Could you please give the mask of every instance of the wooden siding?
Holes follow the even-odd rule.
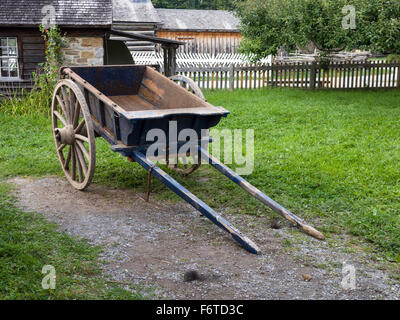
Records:
[[[22,80],[29,80],[32,76],[32,72],[36,71],[39,63],[45,62],[45,46],[44,41],[40,34],[39,30],[27,29],[5,28],[0,30],[0,37],[5,36],[9,36],[17,37],[18,41],[19,66],[20,70],[20,76]]]
[[[6,96],[13,96],[15,93],[20,94],[24,88],[29,91],[33,86],[33,77],[32,73],[38,71],[40,68],[40,63],[45,62],[45,42],[38,28],[20,28],[0,27],[0,37],[17,37],[18,41],[19,68],[20,80],[7,81],[6,79],[0,81],[0,98]],[[68,36],[104,37],[106,29],[86,28],[81,29],[79,28],[69,29],[65,28],[60,31]]]
[[[45,43],[39,32],[37,35],[23,36],[21,37],[23,61],[23,79],[28,79],[32,77],[32,73],[36,71],[39,67],[39,63],[43,63],[45,60]]]
[[[221,53],[237,53],[242,37],[239,32],[206,32],[184,31],[168,31],[160,30],[156,33],[158,37],[187,42],[186,46],[180,46],[177,52],[186,53],[206,53],[214,55]]]
[[[156,33],[156,24],[152,23],[140,23],[134,24],[136,23],[131,23],[125,24],[119,23],[117,24],[113,24],[113,28],[118,31],[128,32],[129,33],[136,33],[148,36],[154,37]],[[112,40],[123,40],[126,44],[128,48],[131,52],[140,51],[155,51],[155,44],[147,41],[142,41],[130,39],[113,35],[111,37]]]
[[[45,62],[45,42],[38,28],[0,28],[0,36],[17,37],[18,41],[20,76],[22,80],[28,80],[32,78],[32,73],[36,71],[39,68],[39,64]],[[66,33],[67,37],[76,35],[83,36],[104,36],[105,32],[105,29],[62,29],[62,33]]]

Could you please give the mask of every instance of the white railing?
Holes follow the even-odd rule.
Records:
[[[236,54],[223,53],[215,55],[216,56],[204,53],[177,53],[177,68],[192,67],[208,67],[238,65],[247,65],[249,62],[249,57],[245,55],[236,53]],[[150,51],[152,52],[132,52],[133,58],[136,64],[141,65],[158,65],[162,68],[164,59],[163,57],[163,53],[159,53]],[[271,64],[271,58],[267,58],[260,61],[260,64]]]

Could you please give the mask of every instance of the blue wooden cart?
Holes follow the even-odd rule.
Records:
[[[61,73],[62,77],[54,91],[52,103],[52,124],[56,150],[63,170],[68,180],[76,189],[83,190],[90,185],[95,170],[96,154],[95,137],[102,137],[110,144],[113,151],[118,152],[141,165],[149,174],[149,183],[151,175],[155,177],[208,218],[219,227],[231,234],[236,241],[251,253],[260,253],[257,245],[245,236],[220,215],[176,181],[146,157],[147,150],[154,143],[145,140],[150,129],[160,129],[166,132],[168,141],[170,121],[175,121],[178,132],[184,129],[194,129],[200,138],[202,129],[208,129],[218,124],[222,117],[226,117],[229,113],[225,108],[213,106],[204,100],[200,90],[192,80],[178,76],[172,81],[148,66],[124,66],[78,67],[62,68]],[[205,146],[209,142],[209,138],[196,140],[197,159],[201,158],[241,187],[254,197],[307,233],[318,239],[324,239],[323,235],[298,217],[278,204],[209,154]],[[185,141],[176,140],[165,147],[166,159],[181,157],[184,159],[188,154],[171,154],[170,150],[177,150]],[[173,163],[172,168],[187,175],[198,168],[200,164],[184,162],[178,166],[178,162]],[[184,86],[175,83],[182,82]]]

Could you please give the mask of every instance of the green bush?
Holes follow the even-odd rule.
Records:
[[[400,55],[398,54],[390,54],[387,58],[387,62],[394,63],[400,62]]]

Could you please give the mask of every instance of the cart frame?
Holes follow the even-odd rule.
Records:
[[[57,151],[63,169],[70,183],[79,190],[84,190],[91,182],[93,175],[95,163],[95,149],[94,136],[102,137],[110,144],[113,151],[119,153],[142,166],[149,174],[157,179],[219,227],[227,232],[243,247],[248,251],[255,254],[259,254],[260,250],[255,243],[244,235],[218,213],[180,184],[146,157],[146,151],[149,145],[143,144],[141,140],[131,136],[129,131],[133,131],[139,117],[153,119],[155,115],[157,119],[173,115],[178,117],[187,115],[203,117],[207,121],[200,124],[208,128],[217,124],[221,118],[226,116],[229,112],[223,108],[211,106],[202,99],[193,94],[187,95],[187,91],[161,75],[155,75],[147,66],[145,71],[154,76],[160,81],[171,87],[178,95],[203,105],[203,107],[178,110],[169,110],[129,113],[96,87],[76,73],[73,68],[66,67],[61,69],[61,74],[64,79],[57,86],[53,96],[52,112],[53,126],[53,133]],[[289,221],[304,232],[318,239],[323,240],[325,236],[266,195],[208,153],[207,148],[208,142],[200,139],[196,142],[197,156],[237,184],[252,196]],[[69,145],[68,157],[61,152]],[[113,68],[126,68],[129,66],[109,66]],[[82,147],[84,142],[88,145],[87,150]],[[93,67],[93,73],[98,68],[108,67]],[[143,72],[140,68],[136,67],[137,72]],[[129,143],[134,141],[139,143]],[[186,143],[183,141],[177,143]]]

